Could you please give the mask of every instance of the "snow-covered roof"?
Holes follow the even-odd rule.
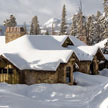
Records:
[[[58,67],[60,63],[67,63],[73,52],[72,50],[64,50],[66,49],[60,46],[60,45],[63,40],[67,37],[65,36],[61,37],[61,38],[54,36],[31,36],[25,35],[5,45],[6,46],[2,49],[0,49],[1,54],[12,63],[21,70],[27,69],[40,70],[48,70],[55,71]]]
[[[81,61],[92,61],[93,57],[94,56],[87,54],[89,53],[86,53],[77,47],[73,46],[68,46],[68,50],[69,49],[74,51],[76,55],[80,62]]]
[[[96,46],[88,46],[84,43],[75,37],[73,36],[54,36],[32,35],[26,35],[6,44],[5,45],[2,49],[1,47],[0,50],[1,55],[2,55],[17,67],[22,70],[27,69],[40,70],[44,70],[55,71],[61,63],[67,63],[73,52],[75,52],[75,53],[77,57],[80,61],[92,61],[93,57],[96,53],[98,49],[98,47]],[[66,47],[62,47],[63,43],[65,42],[68,37],[72,42],[74,45]]]
[[[92,55],[90,56],[94,56],[97,52],[99,48],[96,46],[79,46],[78,49],[79,49],[86,53],[87,54]]]
[[[0,36],[0,48],[2,48],[5,44],[5,36]]]
[[[106,39],[103,39],[105,40],[98,42],[100,43],[98,43],[94,45],[100,48],[104,48],[106,43],[107,43],[108,39],[107,37]]]
[[[76,47],[81,46],[88,46],[83,42],[79,40],[79,39],[74,36],[69,36],[69,37],[74,45],[74,46],[78,46]]]

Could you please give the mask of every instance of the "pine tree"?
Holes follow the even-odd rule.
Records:
[[[95,29],[93,21],[93,17],[91,16],[89,16],[87,22],[86,26],[87,28],[87,41],[89,45],[92,45],[93,43],[93,39],[95,31],[94,29]]]
[[[45,35],[49,35],[49,31],[47,29]]]
[[[78,23],[77,18],[78,20],[77,15],[74,15],[72,19],[72,24],[70,33],[72,36],[76,36],[77,34],[77,30],[78,32],[77,28],[78,24],[76,23]]]
[[[26,34],[27,34],[27,31],[26,22],[24,22],[24,27],[23,27]]]
[[[60,35],[65,35],[66,33],[67,26],[66,25],[66,8],[64,4],[62,12],[62,19],[61,24]]]
[[[5,20],[4,22],[4,26],[9,27],[13,27],[17,25],[16,18],[12,15],[10,15],[10,19]]]
[[[36,35],[40,34],[40,27],[38,21],[38,17],[36,16],[34,16],[32,20],[30,32],[31,35]]]
[[[104,0],[104,8],[105,16],[108,17],[108,0]]]
[[[54,29],[54,25],[52,23],[52,35],[55,35]]]

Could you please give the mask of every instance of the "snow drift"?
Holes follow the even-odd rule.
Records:
[[[96,76],[88,75],[77,72],[78,73],[74,73],[74,77],[78,84],[77,86],[71,86],[64,84],[37,84],[29,86],[25,85],[11,85],[4,83],[0,84],[0,106],[6,106],[9,108],[48,108],[52,107],[50,108],[107,108],[108,106],[108,102],[107,104],[108,98],[108,78],[103,76]]]

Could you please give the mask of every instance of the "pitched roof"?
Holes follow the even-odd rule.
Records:
[[[89,53],[87,53],[83,51],[77,47],[73,46],[68,46],[67,48],[74,51],[76,55],[80,62],[81,61],[92,61],[93,60],[93,56],[88,54]]]
[[[65,50],[65,48],[61,47],[60,44],[65,40],[66,36],[60,37],[62,38],[57,37],[45,36],[28,36],[26,35],[6,44],[4,48],[0,50],[2,55],[17,67],[21,70],[27,69],[42,70],[48,70],[55,71],[58,67],[60,63],[67,63],[73,52],[72,50]]]
[[[0,36],[0,48],[4,47],[5,43],[5,36]]]
[[[98,43],[94,45],[100,48],[104,48],[106,43],[108,42],[108,38],[104,39],[105,40],[98,42],[100,43]]]
[[[90,56],[94,56],[97,52],[99,48],[96,46],[79,46],[78,49],[79,49],[86,53],[87,54],[92,55]]]
[[[96,53],[98,49],[98,47],[96,46],[88,46],[84,43],[80,41],[80,40],[73,36],[53,36],[31,35],[26,35],[6,44],[4,48],[0,48],[0,51],[2,55],[17,67],[22,70],[26,69],[43,70],[50,70],[55,71],[61,63],[67,63],[69,59],[73,53],[74,51],[77,57],[80,61],[92,61],[93,57]],[[63,43],[65,42],[68,37],[72,42],[75,45],[73,45],[66,47],[67,48],[62,47]]]
[[[79,39],[74,36],[69,36],[69,37],[74,45],[74,46],[78,47],[79,46],[87,46],[84,42],[79,40]]]

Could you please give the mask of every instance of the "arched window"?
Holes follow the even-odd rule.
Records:
[[[70,83],[71,81],[71,67],[66,67],[66,83]]]

